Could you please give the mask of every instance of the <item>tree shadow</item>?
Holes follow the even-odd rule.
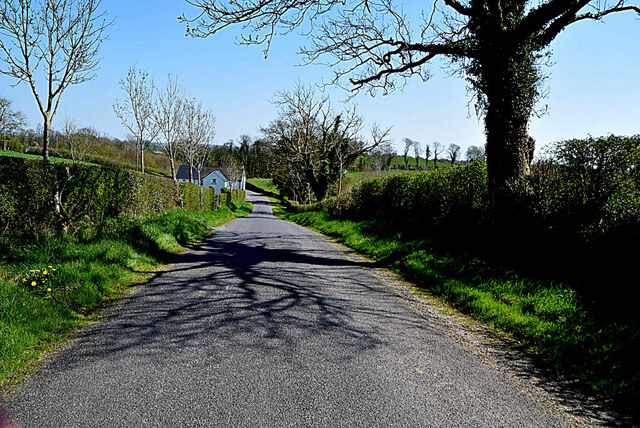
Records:
[[[386,331],[392,324],[394,330],[405,331],[430,329],[392,293],[361,268],[369,264],[349,260],[328,243],[307,245],[313,236],[308,232],[303,234],[265,233],[246,229],[241,218],[231,227],[218,231],[186,253],[177,257],[172,266],[161,272],[127,299],[126,303],[105,320],[80,334],[72,347],[63,352],[67,355],[49,362],[58,370],[66,370],[96,360],[107,359],[116,360],[133,357],[157,358],[164,353],[205,352],[209,359],[231,354],[231,350],[259,352],[265,354],[296,354],[302,346],[319,347],[317,352],[333,352],[324,348],[329,337],[330,345],[344,349],[339,358],[347,360],[357,358],[361,353],[386,344],[389,336]],[[259,213],[252,218],[261,221]]]

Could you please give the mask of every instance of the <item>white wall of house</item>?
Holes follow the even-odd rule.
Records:
[[[227,179],[220,171],[216,170],[211,173],[208,176],[204,177],[203,183],[203,187],[208,188],[214,188],[216,193],[222,193],[222,188],[227,187]]]
[[[211,188],[215,189],[215,193],[221,193],[223,188],[234,189],[245,189],[245,185],[246,179],[243,172],[242,180],[235,182],[229,181],[226,177],[222,172],[218,170],[214,170],[208,175],[203,179],[203,187],[207,188]],[[189,179],[180,179],[179,177],[178,182],[189,182]]]

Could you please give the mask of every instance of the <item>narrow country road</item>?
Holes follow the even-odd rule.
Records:
[[[275,218],[265,198],[249,194],[255,205],[254,214],[225,225],[155,278],[138,289],[111,316],[81,334],[5,400],[5,406],[16,421],[23,427],[246,427],[317,426],[335,427],[504,426],[564,426],[561,422],[423,318],[389,288],[324,239],[303,228]]]

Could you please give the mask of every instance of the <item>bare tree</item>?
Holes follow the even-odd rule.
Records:
[[[209,163],[211,155],[211,145],[212,141],[203,141],[200,148],[196,153],[194,157],[194,167],[198,174],[199,181],[198,184],[203,187],[203,170],[205,166]]]
[[[484,147],[480,146],[471,146],[467,149],[466,154],[466,156],[465,154],[467,161],[471,162],[485,159],[485,151]]]
[[[189,165],[189,172],[190,182],[194,183],[193,171],[198,153],[204,149],[205,145],[209,144],[215,134],[215,118],[211,112],[203,108],[201,102],[194,99],[185,100],[184,111],[184,124],[181,148],[182,153]]]
[[[405,145],[403,153],[403,158],[405,169],[405,170],[409,170],[408,163],[409,165],[408,159],[408,155],[410,151],[414,144],[414,141],[408,138],[404,138],[403,141]]]
[[[0,134],[2,135],[3,143],[3,150],[7,150],[7,132],[14,131],[26,125],[26,118],[22,112],[12,109],[12,101],[4,97],[0,97]]]
[[[337,116],[334,122],[333,128],[326,139],[328,144],[333,147],[334,155],[329,157],[329,162],[333,162],[338,164],[338,196],[342,194],[342,186],[345,168],[356,160],[358,156],[369,152],[374,148],[386,142],[390,129],[382,130],[377,123],[372,125],[371,129],[372,141],[369,143],[362,141],[357,134],[362,128],[362,119],[359,115],[356,108],[352,107]]]
[[[177,79],[173,80],[169,74],[167,86],[164,91],[159,92],[157,100],[153,109],[153,120],[154,126],[162,140],[161,146],[169,161],[173,181],[177,182],[175,162],[181,150],[180,146],[182,137],[184,132],[185,108],[185,101],[182,95],[182,92],[177,83]]]
[[[438,155],[444,150],[444,146],[439,142],[438,143],[437,141],[432,143],[432,147],[434,155],[434,169],[438,169],[438,163],[437,165],[438,159]]]
[[[0,70],[4,74],[29,85],[34,96],[43,119],[43,161],[48,162],[49,133],[63,93],[69,86],[82,83],[94,78],[99,61],[97,56],[100,45],[105,38],[104,31],[113,21],[105,20],[105,14],[97,11],[102,0],[3,0],[0,6],[0,49],[7,67]],[[44,76],[45,97],[41,97],[37,88],[36,76]]]
[[[242,178],[242,172],[243,174],[242,165],[232,156],[226,156],[224,159],[222,164],[224,172],[230,183],[229,184],[231,189],[235,188],[236,183],[240,182]]]
[[[68,119],[66,119],[62,131],[62,140],[67,147],[74,163],[83,162],[93,150],[97,143],[98,137],[98,132],[92,128],[86,128],[78,129],[75,123]]]
[[[298,85],[293,92],[282,92],[276,101],[279,113],[278,118],[267,127],[260,129],[263,133],[276,147],[275,154],[280,157],[279,162],[283,163],[283,168],[277,168],[282,186],[294,185],[301,187],[289,190],[300,196],[308,184],[318,200],[324,199],[331,185],[339,180],[344,167],[376,147],[384,138],[376,138],[367,142],[361,139],[358,134],[363,129],[362,120],[354,107],[336,114],[331,108],[329,97],[317,98],[312,89]],[[303,177],[304,181],[292,180],[292,176]],[[385,131],[380,134],[389,133]]]
[[[455,163],[456,159],[458,159],[461,153],[461,148],[458,144],[451,143],[448,147],[447,152],[449,156],[451,163],[452,167]]]
[[[419,171],[420,167],[419,164],[421,149],[421,143],[417,141],[414,141],[413,145],[414,149],[415,160],[416,164],[416,171]]]
[[[413,23],[396,0],[277,0],[267,1],[245,0],[186,0],[202,12],[194,19],[180,17],[188,25],[187,32],[193,36],[206,37],[234,24],[242,26],[245,34],[239,38],[242,44],[265,44],[267,52],[274,36],[290,33],[302,27],[309,42],[301,51],[306,63],[321,62],[330,65],[336,73],[332,83],[343,85],[347,82],[353,90],[392,91],[413,75],[426,80],[430,77],[429,65],[441,58],[450,62],[466,79],[474,99],[477,113],[484,118],[489,189],[495,214],[500,211],[508,215],[514,182],[521,181],[529,174],[535,143],[528,133],[529,122],[537,103],[544,95],[542,66],[548,56],[549,46],[564,29],[574,23],[586,20],[600,20],[609,14],[627,11],[640,12],[640,7],[630,0],[436,0],[423,4],[433,5],[431,10],[423,9],[417,13]]]
[[[374,125],[374,129],[372,131],[374,141],[379,140],[376,148],[372,151],[370,156],[372,169],[379,175],[384,171],[389,170],[394,154],[393,148],[391,144],[391,140],[388,139],[388,132],[382,131]]]
[[[155,88],[153,83],[149,78],[148,73],[136,69],[134,64],[129,69],[126,77],[120,81],[121,89],[126,93],[126,98],[122,102],[117,99],[113,106],[114,112],[124,125],[134,137],[136,142],[136,168],[140,163],[141,171],[144,172],[144,151],[157,134],[158,130],[153,119],[154,105],[154,96]]]

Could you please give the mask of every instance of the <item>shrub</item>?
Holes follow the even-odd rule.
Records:
[[[570,228],[572,233],[586,241],[591,241],[601,238],[609,231],[620,227],[638,223],[640,219],[640,136],[630,137],[607,136],[607,137],[568,140],[553,144],[549,149],[551,160],[542,161],[535,165],[532,177],[534,198],[530,206],[531,211],[552,227]]]
[[[517,188],[509,225],[493,225],[490,219],[486,164],[481,161],[446,169],[398,175],[366,181],[354,188],[347,203],[322,203],[315,207],[329,212],[336,207],[349,207],[344,211],[347,217],[383,221],[396,230],[410,230],[414,233],[436,232],[461,238],[464,233],[471,232],[458,246],[465,245],[465,250],[478,251],[489,257],[495,257],[503,263],[579,283],[587,298],[612,307],[609,303],[617,302],[618,307],[628,306],[627,314],[633,312],[631,294],[635,280],[635,252],[628,250],[635,247],[640,237],[640,136],[630,137],[609,136],[600,138],[576,139],[555,143],[549,149],[550,157],[535,163],[527,180]]]
[[[363,182],[352,190],[348,209],[352,216],[363,218],[379,218],[400,226],[418,226],[426,230],[435,226],[453,225],[461,219],[467,222],[480,223],[484,220],[488,204],[486,166],[482,161],[464,165],[459,165],[451,168],[390,176],[386,178],[377,178]]]
[[[18,237],[22,236],[31,237],[54,232],[74,232],[88,226],[103,228],[106,220],[115,218],[130,219],[145,217],[151,213],[156,213],[181,207],[188,210],[214,210],[215,196],[213,189],[204,189],[194,184],[182,183],[178,186],[170,179],[114,167],[77,164],[73,165],[57,163],[49,164],[36,160],[14,157],[0,157],[0,226],[0,235]],[[244,192],[235,191],[229,194],[238,200],[244,200]]]

